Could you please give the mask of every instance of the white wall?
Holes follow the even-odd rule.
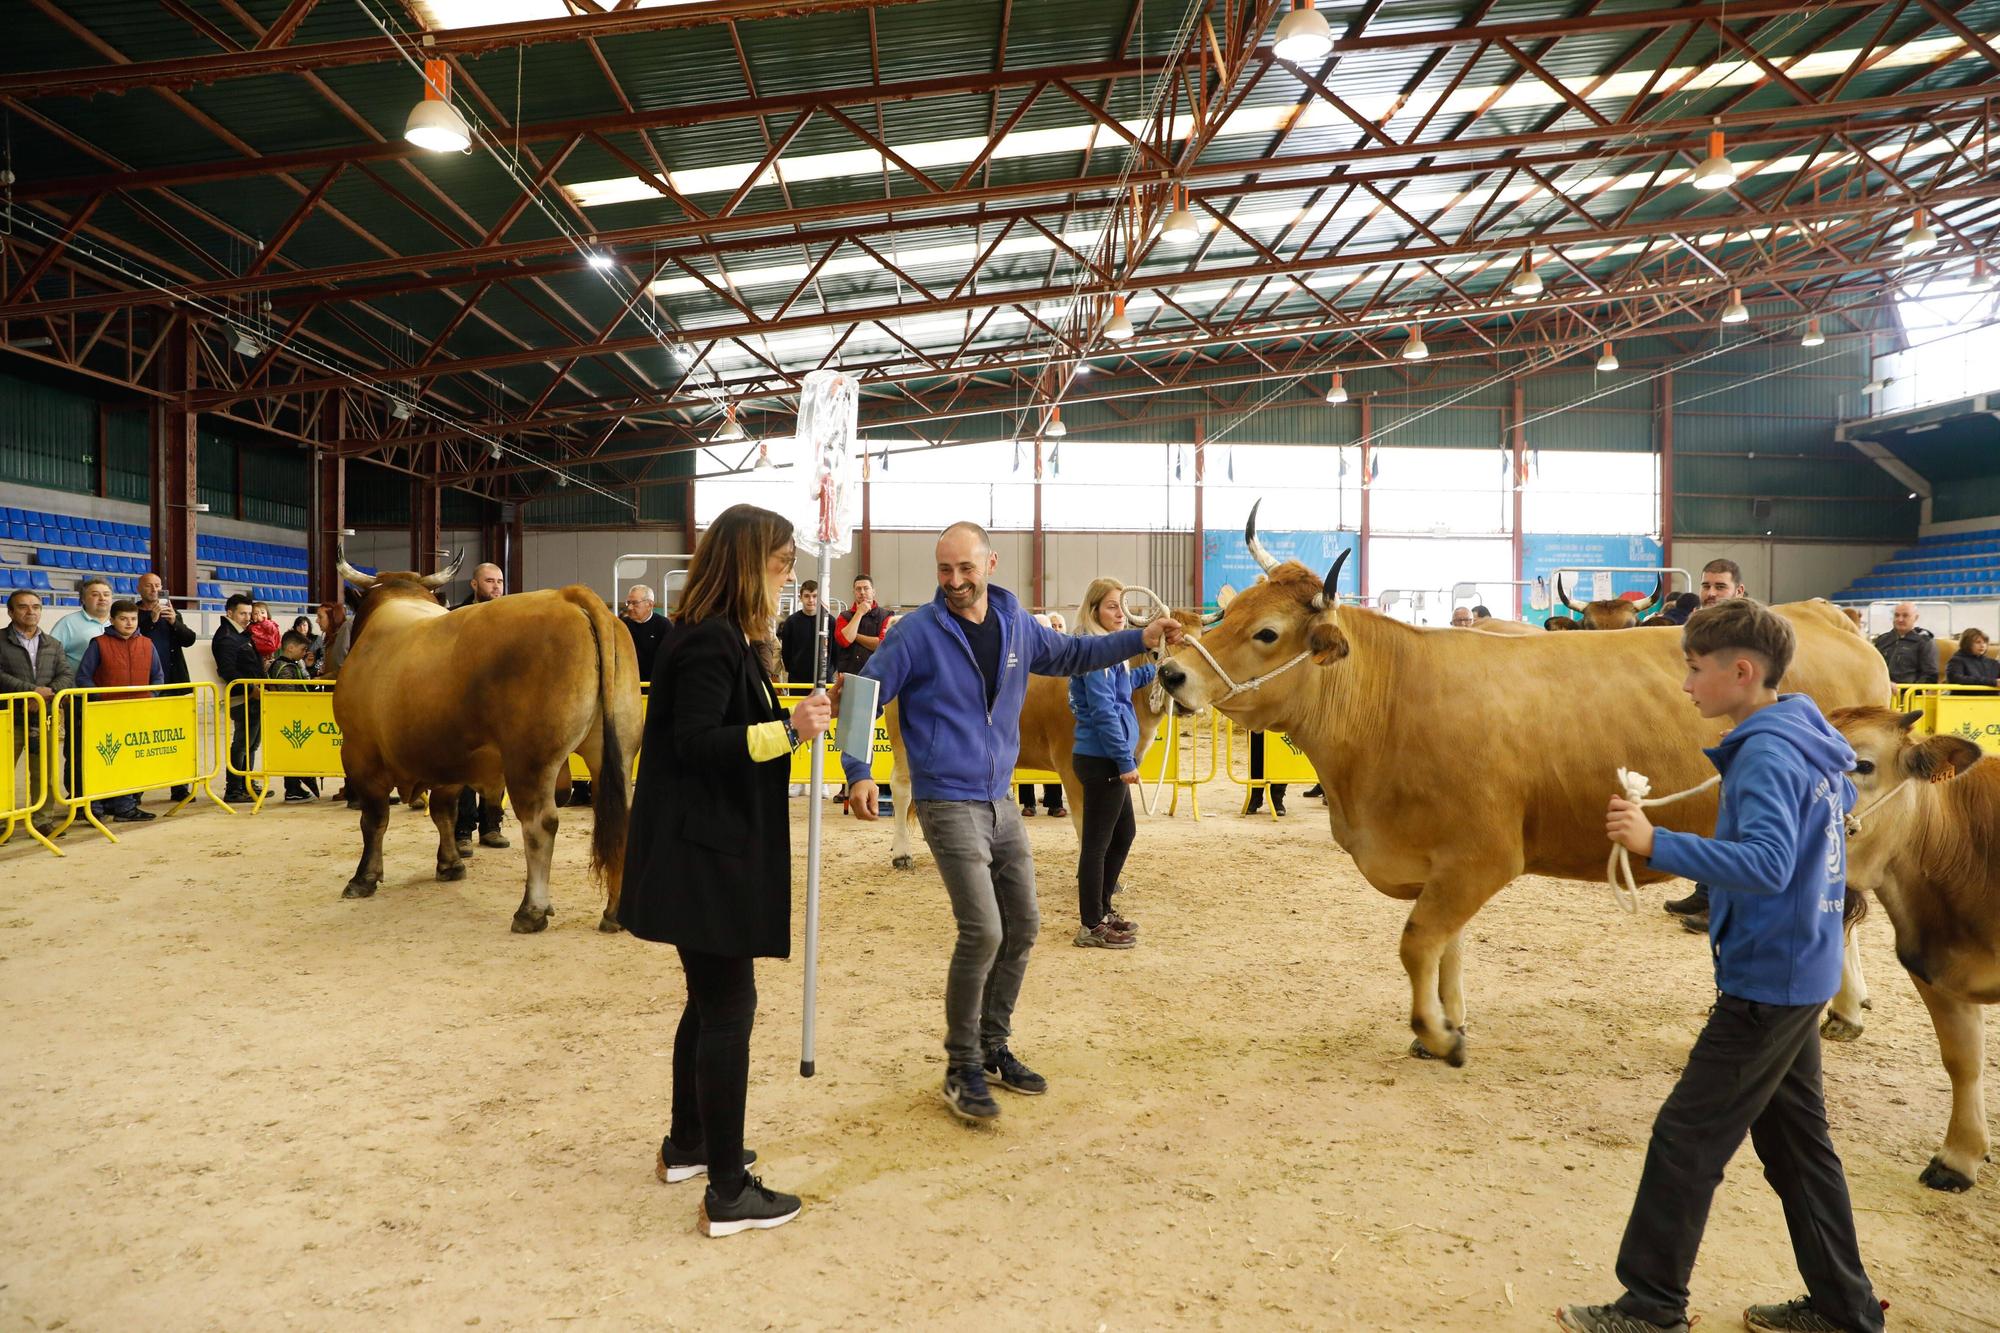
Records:
[[[1985,517],[1970,519],[1921,524],[1920,530],[1921,536],[1945,535],[1964,532],[1977,532],[2000,528],[2000,515],[1990,515]]]
[[[526,530],[522,559],[523,585],[527,588],[557,588],[579,583],[596,591],[615,610],[621,605],[624,589],[634,583],[647,584],[659,599],[666,570],[685,567],[685,561],[632,561],[620,566],[617,584],[613,580],[613,565],[621,556],[636,555],[668,556],[686,554],[686,542],[680,530],[656,528],[561,530]]]
[[[1745,587],[1752,597],[1774,604],[1835,595],[1877,564],[1894,557],[1898,545],[1854,545],[1753,540],[1674,539],[1670,564],[1689,571],[1698,583],[1701,566],[1715,558],[1733,559],[1743,570]]]

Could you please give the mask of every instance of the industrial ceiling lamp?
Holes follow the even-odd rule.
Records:
[[[1539,295],[1545,290],[1544,283],[1535,268],[1533,251],[1529,250],[1524,257],[1519,271],[1513,281],[1510,289],[1515,296],[1531,297]]]
[[[1345,403],[1349,400],[1349,396],[1344,386],[1344,377],[1342,373],[1334,372],[1330,386],[1325,396],[1325,401],[1330,405],[1336,405]]]
[[[715,442],[722,443],[740,442],[746,438],[737,420],[736,409],[732,405],[726,408],[724,423],[718,430],[713,438]]]
[[[585,252],[589,266],[600,271],[611,270],[617,262],[613,256],[598,249],[598,237],[594,234],[588,237],[589,248]]]
[[[1161,236],[1163,240],[1178,243],[1192,242],[1198,238],[1199,230],[1195,217],[1187,205],[1187,194],[1184,186],[1175,186],[1175,204],[1162,223]]]
[[[1422,337],[1420,326],[1411,325],[1409,338],[1401,352],[1401,358],[1407,361],[1420,361],[1428,358],[1430,354],[1429,350]]]
[[[1045,438],[1061,439],[1066,437],[1067,429],[1061,418],[1059,406],[1053,406],[1050,410],[1042,433]]]
[[[1313,0],[1299,0],[1299,6],[1284,18],[1279,25],[1273,47],[1274,53],[1281,59],[1297,64],[1325,58],[1332,51],[1333,39],[1327,20],[1314,9]]]
[[[1094,373],[1094,368],[1089,361],[1078,361],[1074,368],[1073,375],[1080,377],[1088,376]]]
[[[233,348],[236,353],[247,358],[261,356],[265,349],[261,341],[247,329],[238,328],[235,332]]]
[[[1749,319],[1749,311],[1741,299],[1739,289],[1732,289],[1729,300],[1721,314],[1721,323],[1731,325],[1747,323]]]
[[[1110,342],[1122,342],[1130,340],[1134,335],[1134,328],[1126,312],[1127,297],[1123,294],[1113,296],[1112,314],[1103,326],[1103,336]]]
[[[1981,293],[1994,290],[1996,283],[1995,275],[1984,259],[1975,259],[1973,271],[1968,281],[1968,290]]]
[[[1724,133],[1719,127],[1709,133],[1708,155],[1696,168],[1691,181],[1698,190],[1715,191],[1732,187],[1737,181],[1736,169],[1726,154]]]
[[[1613,343],[1607,342],[1603,345],[1602,353],[1596,364],[1596,369],[1601,372],[1612,372],[1620,369],[1620,363],[1615,353]]]
[[[465,120],[449,100],[449,64],[441,59],[425,60],[425,91],[423,100],[413,107],[406,122],[405,139],[419,147],[436,152],[462,152],[469,148],[472,136]]]
[[[1904,255],[1911,256],[1923,254],[1936,247],[1939,238],[1927,223],[1924,209],[1918,209],[1915,213],[1912,227],[1901,239],[1901,250]]]
[[[760,442],[758,454],[753,466],[753,470],[769,470],[773,468],[768,451],[768,442]]]
[[[1801,340],[1801,346],[1808,348],[1822,346],[1826,342],[1818,317],[1813,317],[1808,320],[1806,329]]]

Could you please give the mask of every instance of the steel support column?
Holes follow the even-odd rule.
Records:
[[[502,506],[502,525],[507,537],[506,558],[502,565],[509,590],[524,589],[525,506],[511,503]]]
[[[1512,384],[1511,423],[1511,496],[1512,580],[1524,580],[1523,488],[1524,426],[1525,415],[1523,384],[1517,377]],[[1522,589],[1517,585],[1514,590],[1514,619],[1523,618]]]
[[[421,574],[434,573],[439,567],[438,551],[441,544],[441,489],[436,482],[425,478],[416,478],[411,481],[410,569]]]
[[[154,405],[150,415],[149,453],[152,569],[162,577],[167,594],[193,597],[197,589],[196,560],[197,430],[199,415],[192,407],[197,365],[191,325],[186,314],[176,314],[158,359],[160,368],[159,388],[173,396]]]
[[[1359,400],[1360,424],[1360,461],[1361,475],[1360,513],[1357,549],[1358,586],[1363,601],[1371,604],[1372,593],[1370,581],[1371,501],[1372,401],[1365,393]]]
[[[1034,444],[1033,522],[1032,528],[1030,562],[1031,567],[1030,606],[1035,609],[1041,606],[1044,578],[1045,547],[1043,521],[1043,469],[1042,440],[1038,437]]]
[[[1195,609],[1205,609],[1204,569],[1205,553],[1204,510],[1205,470],[1205,418],[1197,417],[1193,423],[1194,441],[1194,482],[1191,586],[1192,600],[1190,604]]]
[[[1673,566],[1674,453],[1674,374],[1668,370],[1656,383],[1656,405],[1660,462],[1658,524],[1663,554],[1662,565]]]
[[[856,548],[858,561],[857,573],[872,575],[872,494],[872,483],[868,474],[868,470],[865,466],[861,488],[862,496],[861,520]],[[830,590],[822,588],[820,594],[822,600],[829,595]],[[692,527],[690,526],[690,553],[692,550]],[[690,515],[692,515],[692,497],[690,497]]]
[[[345,507],[345,459],[330,451],[319,451],[313,456],[313,522],[308,538],[312,594],[318,601],[338,603],[342,596],[341,580],[336,566],[344,547],[343,533],[346,526]],[[341,412],[337,404],[336,417]]]

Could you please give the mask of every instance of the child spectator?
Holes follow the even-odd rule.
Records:
[[[267,678],[274,681],[305,681],[311,679],[311,673],[305,659],[312,643],[306,635],[295,629],[283,633],[278,653],[267,666]],[[289,803],[311,800],[319,794],[316,780],[297,777],[284,778],[285,791],[284,800]]]
[[[110,624],[102,633],[87,642],[75,676],[77,685],[84,688],[166,684],[164,670],[151,638],[139,634],[139,607],[131,600],[114,601],[110,609]],[[139,794],[128,794],[91,802],[92,811],[100,820],[107,816],[118,822],[147,822],[157,817],[139,808]],[[111,695],[116,699],[149,698],[151,693]]]
[[[283,632],[273,618],[266,603],[252,601],[249,635],[262,663],[267,667],[279,651]]]
[[[1750,1306],[1744,1316],[1747,1328],[1764,1333],[1873,1333],[1884,1328],[1883,1309],[1863,1268],[1844,1171],[1829,1137],[1821,1079],[1820,1010],[1841,985],[1845,883],[1845,817],[1854,801],[1852,750],[1805,695],[1775,693],[1796,648],[1790,624],[1748,598],[1731,598],[1694,613],[1684,630],[1685,690],[1704,718],[1728,720],[1732,728],[1708,754],[1724,784],[1714,838],[1654,829],[1639,806],[1616,796],[1609,803],[1607,835],[1658,870],[1707,882],[1718,994],[1684,1071],[1657,1116],[1615,1270],[1626,1291],[1610,1306],[1570,1306],[1558,1312],[1560,1327],[1579,1333],[1686,1332],[1690,1277],[1715,1189],[1746,1132],[1780,1200],[1808,1295],[1783,1304]]]

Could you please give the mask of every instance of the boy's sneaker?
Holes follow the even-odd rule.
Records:
[[[1813,1308],[1808,1297],[1801,1297],[1782,1304],[1749,1306],[1744,1312],[1745,1326],[1754,1333],[1854,1333],[1847,1326],[1829,1319]]]
[[[712,1186],[706,1189],[698,1216],[698,1229],[706,1236],[714,1238],[754,1229],[770,1229],[783,1225],[798,1216],[803,1204],[798,1197],[765,1188],[757,1176],[746,1176],[741,1190],[734,1199],[723,1199]]]
[[[1117,930],[1107,920],[1094,927],[1080,928],[1072,943],[1079,947],[1113,949],[1129,949],[1135,947],[1137,941],[1133,936]]]
[[[1707,913],[1709,909],[1709,898],[1706,889],[1698,884],[1694,890],[1683,898],[1668,901],[1663,904],[1664,910],[1670,914],[1684,917]]]
[[[1138,930],[1137,924],[1123,917],[1113,909],[1105,916],[1105,923],[1118,933],[1126,935],[1136,937]]]
[[[1001,1111],[988,1088],[984,1071],[979,1065],[948,1067],[943,1083],[942,1096],[951,1111],[962,1119],[977,1123],[996,1119]]]
[[[152,821],[158,817],[153,813],[145,811],[135,806],[129,809],[117,812],[111,816],[114,822],[127,823]]]
[[[1002,1087],[1014,1092],[1027,1095],[1041,1095],[1047,1091],[1048,1084],[1046,1079],[1020,1062],[1007,1047],[1003,1046],[987,1053],[982,1071]]]
[[[1556,1313],[1559,1327],[1572,1333],[1689,1333],[1690,1324],[1684,1319],[1663,1326],[1628,1314],[1611,1305],[1566,1306]]]
[[[678,1183],[706,1173],[708,1169],[705,1149],[682,1150],[674,1146],[670,1140],[664,1140],[656,1159],[655,1177],[663,1183]],[[743,1153],[743,1164],[746,1169],[757,1161],[757,1152],[746,1149]]]

